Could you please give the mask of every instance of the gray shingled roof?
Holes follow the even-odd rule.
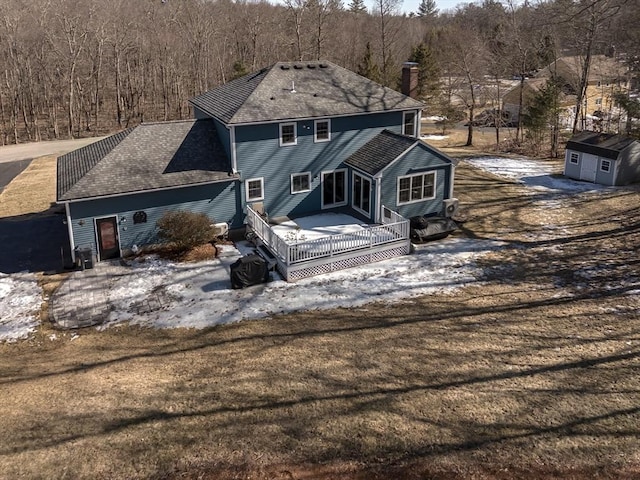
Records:
[[[238,175],[230,175],[230,163],[219,140],[212,120],[188,120],[182,121],[142,124],[62,156],[58,158],[57,169],[57,201],[69,201],[95,197],[139,192],[157,189],[215,182],[235,179]]]
[[[399,156],[413,145],[417,144],[418,140],[415,138],[397,134],[385,129],[361,147],[348,158],[345,163],[371,175],[375,175],[395,160]]]
[[[191,104],[213,117],[227,124],[257,123],[302,118],[323,117],[385,111],[422,108],[423,104],[394,90],[380,85],[351,71],[329,62],[280,62],[258,72],[239,78],[190,100]]]
[[[587,131],[582,131],[571,138],[567,144],[566,149],[591,154],[610,159],[616,159],[621,151],[625,149],[635,141],[633,138],[618,134],[612,134]]]

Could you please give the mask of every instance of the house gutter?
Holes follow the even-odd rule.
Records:
[[[153,193],[162,191],[193,187],[234,181],[241,179],[234,174],[234,175],[227,179],[187,184],[186,185],[170,186],[146,190],[128,192],[96,196],[65,200],[56,202],[57,204],[68,203],[75,203],[103,199],[114,198],[133,195],[137,195],[147,193]]]

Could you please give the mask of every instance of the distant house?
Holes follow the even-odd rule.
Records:
[[[640,142],[632,138],[617,134],[610,134],[588,131],[584,131],[573,136],[567,144],[566,149],[564,175],[570,178],[607,185],[616,186],[640,182]]]
[[[503,98],[503,108],[511,113],[511,117],[517,119],[519,115],[519,103],[520,91],[522,91],[523,100],[522,104],[525,112],[535,96],[551,77],[559,80],[562,86],[561,107],[575,107],[576,97],[579,85],[579,80],[584,64],[584,58],[579,56],[560,57],[554,62],[541,69],[534,78],[526,79],[523,83],[519,83],[506,92]],[[586,93],[583,103],[583,114],[591,116],[595,113],[605,115],[614,108],[613,96],[615,92],[628,91],[627,67],[615,59],[602,55],[593,55],[591,61]]]
[[[529,107],[533,102],[536,96],[546,84],[549,79],[543,78],[527,78],[523,82],[518,84],[507,90],[502,99],[503,106],[503,110],[507,112],[511,121],[516,122],[520,121],[520,95],[522,91],[522,102],[524,113],[526,113]],[[575,106],[575,96],[569,95],[562,93],[560,100],[560,105],[565,108],[570,108]]]
[[[156,221],[168,210],[188,210],[206,213],[214,222],[225,222],[232,228],[241,228],[256,211],[269,218],[282,217],[294,218],[319,212],[348,211],[369,224],[388,223],[391,213],[403,218],[441,214],[444,202],[452,197],[455,162],[418,138],[422,103],[329,62],[281,62],[230,82],[192,99],[195,120],[143,124],[58,158],[58,202],[65,205],[71,246],[91,247],[98,260],[120,256],[132,248],[157,242]],[[404,72],[409,90],[418,69],[409,64]]]

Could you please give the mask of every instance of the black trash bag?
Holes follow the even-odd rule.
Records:
[[[260,256],[255,254],[242,257],[232,264],[230,268],[230,276],[231,284],[233,289],[239,289],[262,283],[266,283],[269,279],[269,274],[267,262]]]

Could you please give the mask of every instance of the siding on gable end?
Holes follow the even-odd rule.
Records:
[[[411,151],[395,162],[383,172],[381,191],[381,201],[383,205],[397,212],[405,218],[424,215],[437,215],[441,213],[443,200],[449,197],[451,181],[452,165],[431,152],[425,145],[418,144]],[[430,172],[436,171],[436,180],[435,199],[397,206],[397,179],[401,176]]]
[[[327,142],[314,143],[314,119],[296,122],[297,134],[297,145],[280,147],[279,142],[279,123],[236,127],[236,149],[238,170],[244,180],[251,178],[264,178],[264,207],[269,216],[295,216],[316,212],[321,209],[321,172],[343,168],[343,161],[364,144],[385,128],[401,134],[402,124],[402,112],[387,112],[387,113],[331,118],[331,140]],[[311,192],[291,195],[290,184],[291,173],[311,172]],[[352,180],[349,177],[347,194]]]
[[[244,221],[238,197],[239,185],[238,181],[234,181],[155,192],[151,192],[119,197],[107,198],[69,204],[73,229],[74,245],[81,247],[92,247],[94,254],[97,254],[96,238],[94,224],[94,217],[118,216],[119,221],[120,245],[123,250],[131,249],[134,244],[140,246],[158,243],[156,222],[166,211],[181,210],[207,214],[215,222],[227,222],[233,227],[241,227]],[[146,223],[133,224],[133,215],[138,211],[144,211],[148,217]]]

